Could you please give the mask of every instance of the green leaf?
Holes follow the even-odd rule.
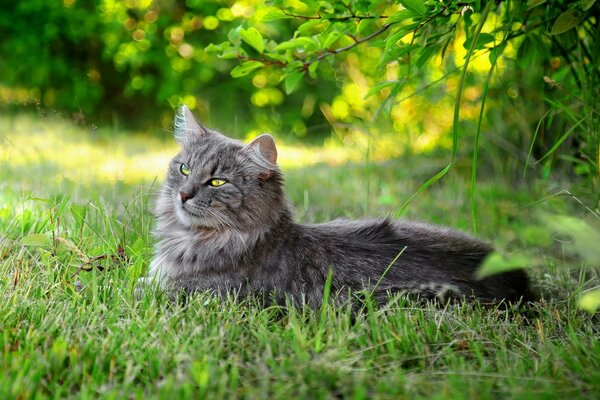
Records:
[[[205,47],[204,51],[208,53],[217,53],[222,51],[222,49],[223,49],[221,44],[217,45],[210,43],[209,45]]]
[[[395,87],[404,85],[406,83],[406,79],[402,79],[404,80],[387,81],[381,82],[372,87],[368,92],[365,97],[366,99],[374,94],[379,92],[384,89],[388,87]]]
[[[416,60],[416,64],[419,68],[423,68],[424,65],[437,53],[439,49],[436,47],[431,46],[433,47],[427,47],[421,50],[418,59]]]
[[[282,42],[276,45],[274,49],[276,51],[283,51],[296,48],[302,46],[302,45],[299,41],[295,40],[291,40],[283,42]]]
[[[544,4],[547,0],[529,0],[527,3],[527,9],[529,10],[540,5]]]
[[[592,225],[581,219],[563,215],[553,215],[545,217],[545,220],[552,231],[571,237],[573,242],[567,245],[570,251],[582,257],[589,264],[595,266],[600,265],[600,227]]]
[[[368,34],[374,30],[375,27],[376,29],[377,23],[375,20],[371,19],[363,19],[358,23],[357,28],[357,33],[362,34],[366,32],[366,34]]]
[[[342,36],[342,32],[338,31],[332,31],[327,37],[323,43],[322,48],[327,49],[329,49],[332,44],[336,41]]]
[[[485,48],[485,45],[491,42],[494,42],[495,38],[492,34],[486,33],[481,33],[477,39],[474,49],[480,49],[478,50]],[[463,45],[465,49],[470,49],[473,38],[473,35],[463,43]]]
[[[262,54],[264,50],[264,43],[262,34],[254,27],[249,28],[240,30],[240,35],[243,40],[255,49]]]
[[[315,50],[319,47],[315,40],[307,37],[299,37],[293,40],[299,44],[298,48],[304,48],[305,51],[309,52]]]
[[[582,7],[584,11],[586,11],[592,7],[596,1],[597,0],[582,0]]]
[[[399,2],[407,9],[411,11],[412,11],[418,15],[422,16],[426,14],[427,10],[423,0],[400,0]]]
[[[87,207],[79,205],[73,204],[70,207],[70,211],[73,217],[78,225],[82,225],[85,220],[87,213]]]
[[[386,52],[389,47],[390,47],[395,44],[401,39],[408,34],[408,31],[404,29],[398,29],[385,40],[386,46]]]
[[[74,253],[78,255],[81,260],[88,260],[87,256],[81,251],[77,245],[70,240],[60,236],[55,239],[58,243],[58,248],[61,252],[65,250],[71,253]]]
[[[520,254],[516,254],[508,256],[503,256],[495,251],[485,259],[482,265],[476,273],[476,275],[479,279],[501,273],[524,268],[532,265],[536,262],[533,258]]]
[[[230,48],[232,43],[228,42],[223,42],[218,44],[211,43],[207,46],[205,47],[204,51],[208,53],[219,53],[224,51]]]
[[[573,28],[578,25],[581,19],[581,14],[575,9],[568,9],[557,17],[557,18],[553,25],[550,33],[553,35],[561,34]]]
[[[248,75],[251,72],[264,66],[264,63],[257,61],[246,61],[239,65],[234,68],[230,73],[232,77],[236,78]]]
[[[295,89],[302,78],[303,78],[304,74],[302,71],[296,71],[285,75],[284,86],[286,94],[291,94]]]
[[[191,375],[196,383],[201,389],[205,389],[207,387],[210,377],[209,372],[209,368],[206,362],[197,360],[192,363],[191,370]]]
[[[52,239],[48,235],[44,234],[29,234],[20,239],[22,240],[19,242],[23,245],[31,246],[44,247],[48,248],[52,247]]]
[[[310,77],[315,78],[317,77],[316,71],[318,67],[319,63],[319,61],[314,61],[309,65],[308,70]]]
[[[322,23],[322,21],[318,19],[312,19],[300,25],[296,30],[297,33],[303,34],[311,30],[318,25]]]
[[[287,15],[281,10],[272,10],[263,15],[260,19],[261,22],[266,22],[283,19],[287,19],[292,18],[291,16]]]
[[[390,24],[391,23],[401,22],[412,18],[416,15],[415,14],[414,12],[408,9],[404,9],[397,12],[393,14],[389,17],[387,18],[386,23]]]
[[[230,30],[227,35],[229,41],[235,46],[239,46],[241,43],[241,33],[242,27],[240,26],[238,27]]]
[[[235,49],[228,49],[219,54],[216,56],[220,59],[233,59],[238,58],[238,56],[240,53]]]
[[[600,306],[600,289],[595,289],[595,290],[585,293],[581,296],[578,302],[579,308],[592,314],[596,312]]]

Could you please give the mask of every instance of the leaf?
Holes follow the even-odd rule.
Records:
[[[578,25],[581,19],[581,14],[576,10],[572,8],[567,10],[558,16],[552,27],[550,34],[555,35],[563,33],[573,28]]]
[[[193,378],[196,383],[200,388],[205,389],[207,386],[210,378],[209,373],[209,369],[207,363],[204,361],[198,361],[193,361],[191,368],[191,374]]]
[[[276,51],[283,51],[296,48],[302,46],[302,45],[299,41],[295,40],[291,40],[283,42],[282,42],[276,45],[274,49]]]
[[[579,308],[590,313],[595,313],[600,307],[600,289],[595,289],[595,290],[585,293],[581,296],[578,302]]]
[[[21,238],[20,242],[22,245],[42,247],[46,247],[48,248],[52,247],[52,239],[48,235],[44,234],[29,234]]]
[[[285,75],[284,85],[285,91],[288,95],[292,93],[295,89],[302,78],[303,78],[304,74],[302,71],[296,71]]]
[[[584,11],[586,11],[592,7],[596,1],[597,0],[582,0],[582,7]]]
[[[569,236],[573,239],[573,243],[569,246],[571,251],[582,257],[588,263],[593,266],[600,265],[600,227],[589,225],[586,221],[573,217],[562,215],[545,216],[545,220],[550,229],[554,232]]]
[[[481,279],[492,275],[524,268],[532,265],[536,262],[533,258],[520,254],[515,254],[508,256],[503,256],[495,251],[486,258],[481,266],[476,273],[477,278]]]
[[[317,70],[319,63],[319,61],[313,61],[309,66],[308,68],[309,76],[313,78],[316,78],[317,76],[316,70]]]
[[[412,11],[418,15],[422,16],[426,14],[427,10],[423,1],[424,0],[400,0],[399,2],[407,9],[411,11]]]
[[[82,206],[74,204],[73,203],[70,207],[70,211],[74,219],[78,225],[82,225],[84,222],[86,217],[87,211],[87,207]]]
[[[300,25],[296,30],[297,33],[303,34],[312,29],[317,25],[321,24],[322,22],[321,20],[317,19],[312,19]]]
[[[223,42],[218,44],[211,43],[207,46],[205,47],[204,51],[208,53],[219,53],[224,51],[230,48],[232,43],[228,42]]]
[[[342,36],[342,32],[338,31],[332,31],[327,37],[323,43],[322,48],[327,49],[329,49],[332,44],[336,41]]]
[[[70,240],[59,236],[58,238],[57,236],[57,242],[65,249],[73,253],[76,253],[79,257],[84,262],[88,260],[88,257]]]
[[[489,42],[494,42],[495,38],[492,34],[486,33],[481,33],[477,39],[474,49],[478,49],[479,50],[484,48],[486,44],[491,43]],[[473,35],[463,43],[463,45],[465,49],[470,49],[473,38]]]
[[[233,59],[238,58],[238,55],[240,55],[236,49],[228,49],[219,54],[216,56],[220,59]]]
[[[545,3],[546,3],[547,0],[529,0],[527,3],[527,9],[529,10]]]
[[[416,64],[419,68],[423,68],[424,65],[438,52],[438,48],[433,46],[431,47],[427,47],[421,50],[419,58],[416,60]]]
[[[376,29],[377,23],[375,20],[371,19],[363,19],[358,23],[357,28],[357,33],[359,34],[363,34],[366,32],[367,34],[374,30],[375,27]]]
[[[239,65],[234,68],[230,73],[232,77],[236,78],[248,75],[251,72],[264,66],[264,63],[257,61],[246,61]]]
[[[240,30],[240,35],[243,40],[255,49],[262,54],[264,50],[264,42],[262,34],[254,27],[249,28]]]
[[[227,35],[229,41],[235,46],[239,46],[241,43],[241,33],[240,33],[242,29],[241,26],[236,27],[238,28],[232,29],[230,30]]]
[[[378,83],[369,90],[366,95],[365,98],[367,98],[380,91],[388,87],[397,86],[401,86],[405,84],[406,83],[406,79],[401,80],[387,81],[386,81]]]
[[[287,19],[292,18],[292,17],[286,14],[281,10],[273,10],[264,14],[260,19],[261,22],[267,22],[282,19]]]
[[[305,48],[303,49],[308,52],[318,49],[318,44],[314,41],[316,40],[306,37],[299,37],[293,40],[298,43],[299,43],[299,47],[298,45],[297,48]]]
[[[405,36],[406,36],[408,32],[404,29],[399,29],[392,34],[385,40],[386,46],[386,51],[392,46]]]
[[[386,23],[390,24],[392,23],[401,22],[412,18],[416,15],[415,14],[414,12],[408,9],[404,9],[397,12],[393,14],[389,17],[387,18]]]

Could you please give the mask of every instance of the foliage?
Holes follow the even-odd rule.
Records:
[[[251,80],[235,81],[227,78],[234,62],[206,53],[203,48],[211,43],[226,40],[228,29],[237,25],[240,18],[255,13],[255,3],[217,1],[213,2],[162,0],[155,1],[71,0],[62,2],[31,0],[26,2],[10,2],[4,6],[0,19],[0,31],[5,39],[0,43],[0,104],[14,108],[24,104],[38,108],[43,113],[68,110],[78,122],[91,122],[97,125],[107,121],[132,125],[158,121],[165,127],[170,126],[173,107],[185,103],[205,118],[209,115],[213,120],[226,121],[234,131],[236,118],[251,119],[243,115],[249,112],[251,95],[263,106],[279,105],[286,100],[288,113],[260,114],[256,119],[277,121],[285,117],[291,123],[302,118],[293,99],[285,99],[282,93],[273,89],[257,93]]]
[[[401,117],[407,112],[404,101],[415,93],[414,82],[421,82],[421,87],[444,84],[456,87],[452,125],[452,162],[423,186],[428,185],[443,176],[457,156],[459,135],[474,131],[473,174],[475,178],[478,147],[482,124],[516,149],[525,170],[533,165],[542,165],[545,175],[561,159],[572,163],[572,170],[589,179],[595,207],[599,205],[598,175],[599,149],[600,31],[596,30],[599,6],[593,1],[508,1],[504,2],[484,1],[293,1],[279,0],[266,7],[261,19],[248,20],[248,27],[240,26],[229,32],[228,41],[207,48],[223,57],[240,59],[241,63],[230,72],[233,77],[253,76],[277,72],[281,77],[275,84],[288,94],[335,79],[342,88],[342,95],[336,97],[330,108],[322,107],[325,118],[339,130],[352,131],[363,125],[387,118],[399,135],[410,137],[410,128],[397,124],[413,117]],[[508,83],[507,97],[487,107],[489,121],[484,121],[487,94],[503,90]],[[523,108],[514,117],[491,107],[503,105],[508,100]],[[293,35],[270,34],[275,23],[281,26],[282,20],[294,28]],[[479,110],[476,125],[464,125],[469,106]],[[495,131],[489,126],[502,117],[501,129]],[[540,98],[546,84],[555,90]],[[467,75],[470,69],[481,74],[480,79]],[[460,70],[458,81],[451,75]],[[377,131],[370,125],[369,132]]]
[[[448,0],[305,1],[277,0],[268,3],[251,0],[224,1],[142,0],[114,1],[66,0],[59,2],[33,0],[6,4],[0,17],[0,31],[5,39],[0,43],[0,105],[15,107],[28,102],[43,112],[69,110],[76,121],[125,123],[158,122],[168,129],[173,107],[185,102],[203,118],[234,134],[249,136],[262,131],[321,140],[333,130],[335,139],[350,145],[385,143],[388,158],[408,152],[431,151],[439,147],[452,149],[451,160],[428,184],[440,178],[459,157],[472,157],[473,187],[476,182],[477,164],[510,176],[520,173],[548,180],[552,170],[585,177],[592,208],[599,206],[598,149],[600,57],[597,22],[600,3],[593,0],[520,1]],[[239,120],[253,121],[251,129],[240,130]],[[478,154],[479,146],[484,146],[486,154]]]
[[[234,83],[222,84],[223,70],[229,68],[201,50],[209,43],[223,37],[216,29],[222,21],[229,21],[234,18],[224,2],[181,1],[99,1],[79,0],[59,1],[31,0],[5,4],[0,19],[0,30],[5,38],[0,45],[1,54],[0,73],[3,83],[23,90],[5,90],[5,100],[37,102],[45,109],[68,110],[96,121],[113,117],[129,123],[138,116],[157,116],[156,109],[166,111],[182,102],[187,102],[193,107],[202,109],[207,104],[197,104],[201,92],[205,98],[216,93],[224,113],[231,113],[235,107],[226,99],[234,97],[240,86]]]

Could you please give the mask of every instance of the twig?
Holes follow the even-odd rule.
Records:
[[[288,63],[282,61],[276,60],[267,59],[264,57],[260,58],[245,56],[238,54],[237,57],[239,60],[248,61],[257,61],[262,63],[266,65],[276,65],[284,67],[288,65]]]
[[[338,16],[324,17],[317,11],[317,16],[310,16],[295,14],[289,12],[282,8],[282,12],[287,16],[294,18],[302,19],[307,20],[314,20],[337,21],[335,22],[343,21],[347,21],[353,19],[359,20],[374,19],[384,19],[389,17],[386,15],[379,15],[381,16],[373,15],[366,15],[362,16],[354,14],[343,16]]]
[[[119,262],[126,261],[127,257],[122,246],[118,246],[116,254],[108,255],[110,254],[105,254],[84,259],[83,262],[76,271],[72,274],[71,278],[77,276],[82,270],[87,272],[91,271],[95,268],[100,271],[102,271],[106,268],[100,265],[95,265],[96,262],[107,259],[113,262]]]
[[[355,47],[360,44],[370,40],[375,37],[381,34],[391,27],[395,23],[389,23],[384,25],[376,31],[360,39],[355,39],[355,42],[347,46],[341,47],[333,50],[329,50],[311,60],[309,60],[303,63],[302,68],[305,70],[307,70],[309,66],[315,62],[319,61],[329,56],[338,54],[349,50]]]

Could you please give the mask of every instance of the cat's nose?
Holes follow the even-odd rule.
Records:
[[[186,203],[185,202],[193,197],[194,196],[190,194],[182,191],[179,192],[180,198],[182,203]]]

